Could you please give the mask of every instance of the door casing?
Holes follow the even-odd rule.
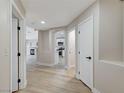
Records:
[[[67,37],[68,35],[67,42],[68,42],[67,47],[68,51],[67,52],[68,55],[67,62],[69,68],[73,67],[77,68],[76,65],[77,67],[76,63],[77,65],[76,58],[76,29],[74,28],[72,29],[71,30],[67,32]],[[68,52],[72,52],[68,49],[70,49],[69,41],[70,37],[71,36],[69,36],[71,32],[73,32],[74,30],[75,36],[74,40],[75,38],[74,44],[75,44],[74,49],[73,53],[74,51],[73,57],[74,55],[74,59],[73,60],[75,64],[71,65],[69,60],[71,60],[69,56],[70,56],[70,53]]]
[[[19,68],[20,72],[18,74],[19,78],[20,76],[21,81],[19,85],[19,89],[21,89],[25,88],[27,84],[26,75],[26,71],[25,56],[25,19],[19,8],[17,6],[15,2],[13,1],[11,1],[11,14],[10,12],[11,20],[12,20],[12,14],[17,18],[19,22],[19,27],[20,25],[21,29],[19,33],[19,37],[20,35],[19,40],[20,45],[19,46],[21,47],[19,47],[21,54],[21,56],[19,60],[20,61],[19,64]],[[10,76],[11,74],[10,81],[10,90],[12,93],[12,57],[11,59],[11,70],[10,68],[11,73]],[[11,23],[11,37],[10,38],[12,43],[12,22]],[[12,51],[12,44],[11,46],[11,53]]]
[[[12,75],[13,75],[12,78],[12,89],[13,91],[17,91],[19,86],[18,85],[18,81],[17,83],[18,79],[18,59],[17,55],[18,51],[18,38],[17,40],[18,36],[17,35],[18,31],[17,33],[18,20],[15,18],[13,18],[12,23],[13,23],[12,26],[13,24],[12,28],[13,26],[12,30],[13,28],[12,35],[12,72],[13,70]]]

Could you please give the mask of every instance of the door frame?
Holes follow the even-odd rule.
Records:
[[[91,74],[92,85],[91,90],[93,90],[94,86],[94,80],[93,82],[94,78],[94,16],[92,15],[86,18],[78,24],[78,36],[77,34],[78,38],[77,42],[78,40],[77,44],[78,43],[77,47],[78,45],[77,50],[78,54],[77,52],[78,56],[77,58],[78,62],[78,73],[79,71],[78,76],[79,81],[80,79],[80,52],[79,54],[80,50],[80,36],[79,27],[80,25],[85,23],[90,20],[93,20],[93,61],[92,66],[93,64],[92,69],[93,70]]]
[[[68,43],[69,39],[69,33],[73,31],[75,31],[75,72],[76,72],[77,66],[78,62],[77,64],[76,57],[76,28],[75,27],[73,28],[68,31],[67,32],[67,39],[66,37],[67,41],[67,53],[66,51],[67,55],[67,68],[70,68],[68,60],[69,54],[69,43],[68,45],[69,41]],[[75,73],[75,74],[76,74],[77,73]]]
[[[64,55],[66,55],[66,34],[65,30],[56,30],[58,31],[54,31],[53,34],[53,44],[54,56],[54,65],[58,64],[60,62],[57,62],[56,53],[56,49],[55,51],[56,47],[56,42],[57,38],[56,40],[56,34],[59,32],[63,32],[65,36],[64,41],[65,45],[64,43],[65,47],[65,48],[64,52],[65,50]],[[66,63],[66,56],[64,56],[64,60],[63,64],[64,62],[64,67],[67,68],[65,67]]]
[[[16,22],[16,27],[14,26],[14,30],[16,29],[16,34],[15,31],[13,31],[13,28],[12,28],[12,39],[14,35],[17,37],[15,39],[16,39],[16,47],[14,45],[15,49],[17,49],[16,51],[16,55],[14,51],[14,55],[13,55],[13,47],[12,47],[12,50],[11,51],[12,51],[12,60],[13,60],[13,56],[14,56],[14,58],[16,58],[17,60],[16,60],[16,63],[14,62],[15,64],[17,64],[17,69],[16,70],[17,70],[17,73],[14,73],[14,74],[16,74],[16,76],[17,78],[16,79],[17,79],[17,81],[14,81],[15,82],[18,83],[18,85],[16,86],[17,87],[17,89],[14,88],[14,90],[13,90],[13,86],[12,86],[12,91],[17,91],[19,89],[19,83],[17,82],[19,78],[19,66],[18,63],[19,63],[19,56],[17,56],[18,50],[20,48],[18,46],[19,41],[18,41],[18,36],[19,34],[18,33],[17,27],[18,27],[18,18],[13,14],[14,15],[14,18],[12,18],[12,27],[13,27],[13,22]],[[14,44],[13,39],[12,40],[11,42],[12,42],[12,44]],[[13,67],[13,61],[12,61],[12,67]],[[13,72],[12,72],[12,75],[13,75]],[[13,46],[13,45],[10,45]],[[17,20],[15,21],[15,20]],[[15,34],[13,35],[13,34]],[[14,68],[16,68],[14,67]],[[13,71],[13,69],[12,70]],[[13,83],[13,81],[12,82]],[[16,57],[15,56],[16,56]],[[15,70],[15,69],[14,69]],[[13,77],[13,76],[12,76]],[[12,78],[13,79],[13,78]],[[13,85],[13,84],[12,85]]]
[[[10,35],[11,33],[10,41],[11,39],[11,45],[12,43],[12,30],[13,32],[12,27],[12,15],[13,13],[16,18],[17,16],[17,18],[19,22],[20,23],[18,23],[21,28],[19,34],[18,33],[19,37],[18,40],[19,38],[19,44],[17,45],[19,45],[18,49],[20,53],[21,51],[21,56],[20,56],[18,61],[20,62],[19,65],[19,69],[17,69],[21,71],[18,73],[18,77],[21,79],[21,83],[19,85],[18,89],[22,89],[26,87],[27,83],[26,76],[26,72],[25,57],[25,18],[16,4],[13,0],[11,0],[10,4],[11,8],[10,15],[11,19],[10,17],[11,21],[11,30]],[[11,75],[10,80],[10,84],[11,88],[10,86],[11,89],[10,89],[12,93],[12,44],[11,46],[11,70],[10,68],[11,74],[9,75]]]

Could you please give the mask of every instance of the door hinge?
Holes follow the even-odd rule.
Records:
[[[81,73],[79,72],[78,72],[79,74]]]
[[[80,34],[80,30],[78,33]]]
[[[17,56],[21,56],[21,53],[18,53]]]
[[[78,53],[80,54],[80,50]]]
[[[22,30],[21,29],[21,27],[17,27],[18,31]]]
[[[18,79],[18,83],[21,83],[21,79]]]

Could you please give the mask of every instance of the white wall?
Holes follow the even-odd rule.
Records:
[[[26,40],[38,40],[38,31],[37,31],[34,29],[30,27],[26,27]]]
[[[9,93],[11,88],[10,83],[11,83],[10,81],[11,75],[10,71],[11,72],[10,68],[11,66],[11,42],[10,44],[11,40],[10,38],[11,34],[11,24],[10,26],[11,22],[11,15],[10,15],[11,13],[10,8],[11,10],[10,4],[10,0],[0,0],[0,44],[1,42],[0,49],[0,93]]]
[[[55,54],[54,56],[55,50],[55,43],[54,45],[55,39],[55,33],[60,31],[60,32],[66,29],[64,28],[60,29],[54,29],[47,31],[39,31],[38,34],[38,64],[50,66],[55,65]]]
[[[102,93],[123,93],[124,91],[124,81],[123,83],[124,75],[123,57],[123,14],[123,7],[122,4],[124,3],[119,0],[100,0],[100,26],[99,43],[99,50],[100,58],[99,56],[100,61],[95,63],[95,68],[94,66],[95,72],[95,76],[94,74],[95,80],[95,87]]]
[[[48,31],[39,31],[38,34],[38,64],[45,65],[52,65],[53,63],[51,59],[51,54],[50,41],[50,32]]]
[[[124,93],[124,64],[117,63],[119,64],[116,63],[118,62],[113,63],[113,61],[104,61],[102,60],[98,62],[95,64],[95,81],[96,79],[95,83],[97,90],[101,92],[99,93]]]
[[[115,61],[122,61],[123,59],[123,10],[122,1],[118,0],[100,0],[100,37],[99,35],[100,39],[99,43],[100,47],[99,48],[100,60],[104,60]]]

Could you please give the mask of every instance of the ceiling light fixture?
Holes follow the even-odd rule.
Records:
[[[45,24],[46,22],[45,21],[41,21],[41,24]]]

